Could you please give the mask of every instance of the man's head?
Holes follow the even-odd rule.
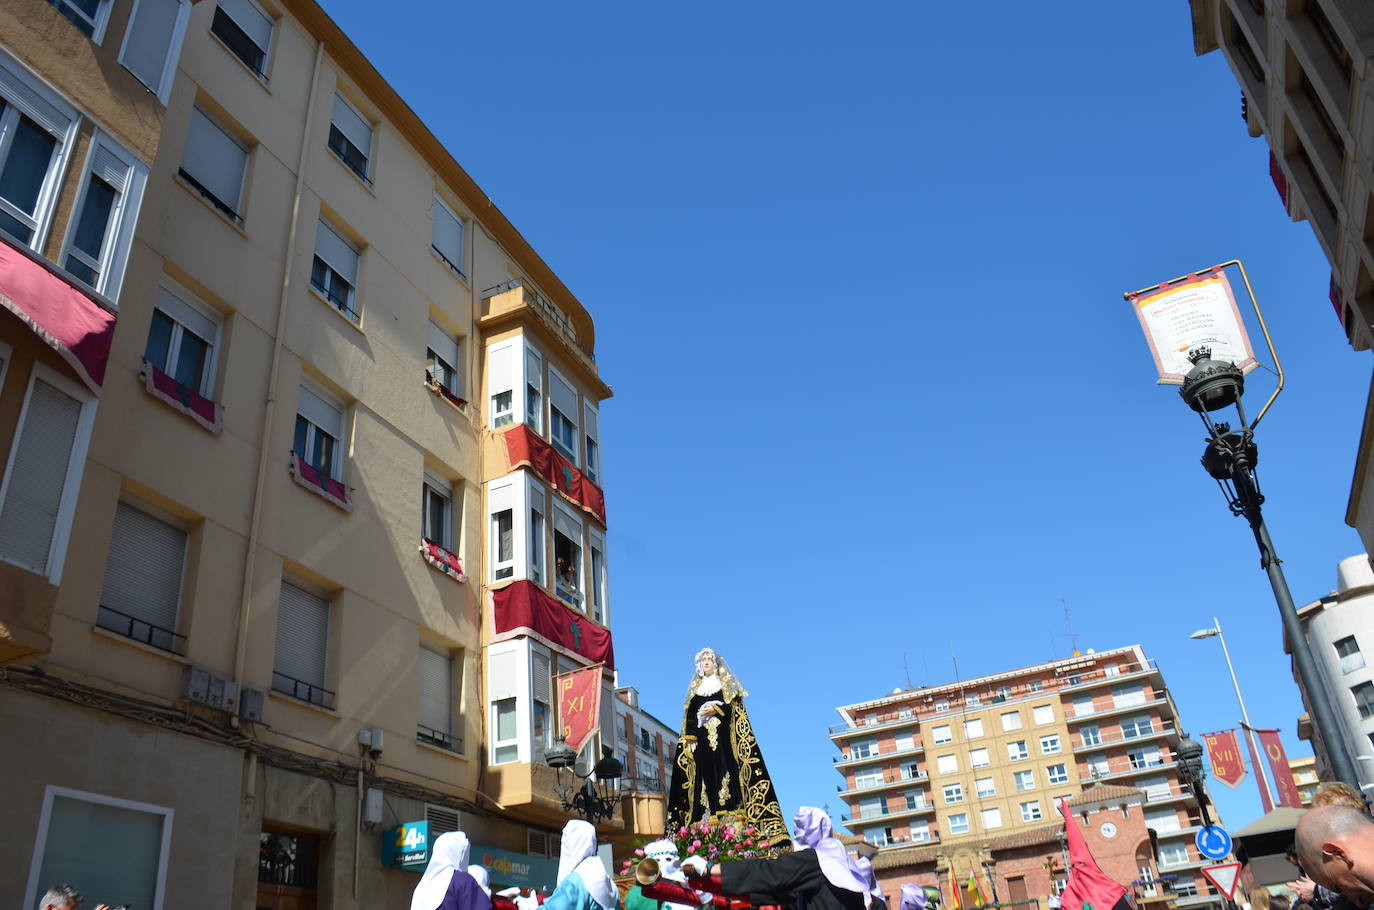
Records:
[[[1350,785],[1340,781],[1327,781],[1320,784],[1313,793],[1312,808],[1333,805],[1343,805],[1362,811],[1366,811],[1366,804],[1360,792]]]
[[[1367,908],[1374,902],[1374,822],[1366,812],[1346,805],[1326,805],[1305,813],[1299,821],[1296,833],[1296,847],[1304,870],[1317,883],[1341,893],[1359,908]]]
[[[43,896],[38,903],[38,910],[77,910],[83,901],[83,897],[77,889],[68,884],[53,885]]]

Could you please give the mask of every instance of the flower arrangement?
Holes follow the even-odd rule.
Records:
[[[751,826],[741,827],[727,821],[717,822],[701,822],[681,827],[666,836],[675,843],[680,858],[698,855],[712,865],[725,861],[778,856],[782,851],[759,842],[757,829]],[[646,854],[641,845],[634,851],[634,855],[623,862],[620,872],[621,876],[632,876],[636,865]]]

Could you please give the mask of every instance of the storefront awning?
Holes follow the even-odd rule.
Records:
[[[40,262],[0,239],[0,305],[24,322],[65,360],[82,382],[97,395],[103,383],[117,317],[98,303],[90,293],[81,290]]]

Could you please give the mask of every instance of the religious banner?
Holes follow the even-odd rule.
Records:
[[[588,478],[571,462],[544,440],[523,424],[518,424],[505,431],[503,436],[510,468],[528,466],[539,476],[552,485],[559,494],[593,515],[604,525],[606,521],[604,493],[599,486]]]
[[[1214,778],[1228,787],[1234,788],[1247,776],[1235,729],[1204,734],[1203,738],[1208,754],[1208,758]]]
[[[493,612],[494,634],[501,635],[512,632],[534,633],[552,643],[571,650],[590,660],[615,667],[611,632],[546,592],[533,582],[521,579],[493,592],[494,608]]]
[[[1262,730],[1256,729],[1262,747],[1265,753],[1278,796],[1279,805],[1299,809],[1303,808],[1300,796],[1277,729]]]
[[[1275,808],[1272,794],[1267,785],[1264,776],[1260,771],[1260,758],[1256,751],[1253,733],[1255,728],[1247,728],[1245,739],[1252,766],[1256,769],[1256,783],[1260,793],[1262,810],[1266,814]]]
[[[1181,385],[1192,365],[1188,358],[1189,352],[1201,345],[1209,346],[1213,360],[1231,362],[1246,373],[1258,366],[1244,323],[1225,273],[1217,269],[1205,275],[1196,274],[1142,294],[1131,293],[1126,296],[1133,306],[1147,340],[1159,374],[1158,383]]]
[[[568,746],[579,753],[587,741],[599,729],[602,665],[598,664],[554,677],[559,707],[559,734]]]

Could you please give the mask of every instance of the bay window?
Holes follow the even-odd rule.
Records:
[[[580,463],[578,452],[578,395],[576,389],[551,367],[549,373],[550,403],[550,440],[555,449],[575,465]]]

